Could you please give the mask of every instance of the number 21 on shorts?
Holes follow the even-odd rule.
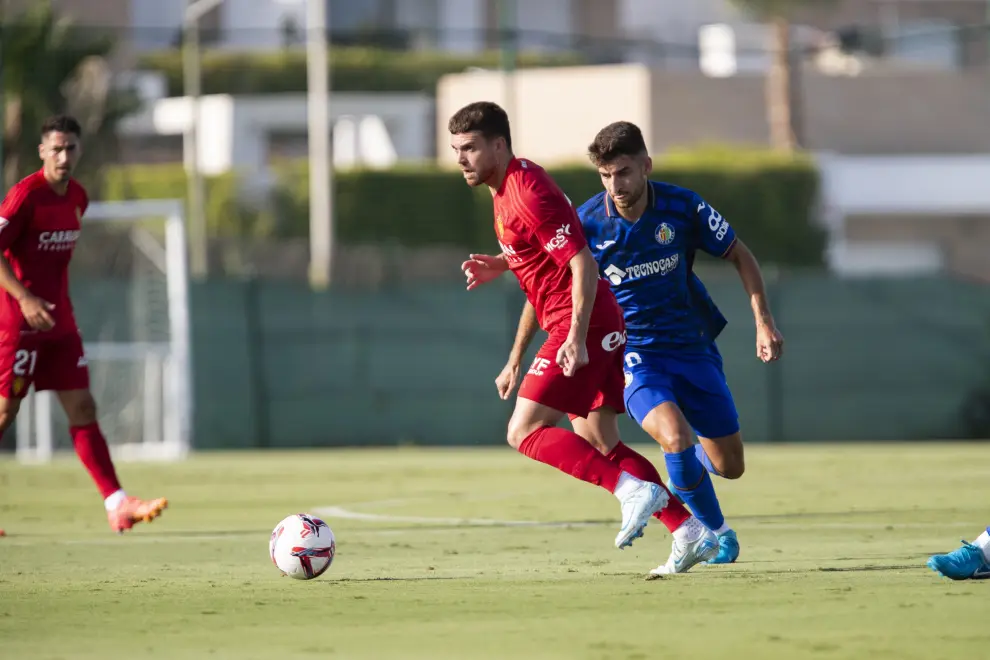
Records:
[[[15,355],[15,359],[13,369],[14,376],[32,376],[35,370],[37,359],[37,350],[19,349]]]
[[[15,354],[15,358],[12,370],[14,376],[12,386],[12,392],[15,397],[21,396],[24,392],[35,371],[37,360],[37,350],[19,349]]]
[[[38,350],[29,351],[25,347],[14,353],[14,376],[34,376],[34,368],[38,363]]]

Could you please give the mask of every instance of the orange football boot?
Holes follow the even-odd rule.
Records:
[[[133,527],[136,522],[150,522],[161,514],[168,505],[166,498],[160,498],[148,501],[134,497],[128,496],[113,510],[108,512],[108,518],[111,529],[119,534]]]

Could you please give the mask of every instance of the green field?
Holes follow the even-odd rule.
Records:
[[[0,540],[0,658],[115,658],[682,658],[985,658],[990,637],[990,581],[956,583],[938,577],[923,565],[928,555],[973,539],[990,520],[990,444],[751,446],[746,477],[737,482],[716,482],[724,508],[743,545],[739,563],[726,567],[699,567],[687,575],[646,582],[643,575],[667,558],[671,538],[658,523],[628,551],[614,549],[619,506],[612,496],[504,449],[407,449],[208,454],[177,464],[123,464],[118,469],[132,494],[171,498],[165,516],[120,538],[110,533],[93,487],[74,459],[33,467],[0,460],[0,524],[9,534]],[[304,511],[320,514],[337,534],[338,557],[324,577],[307,583],[281,577],[266,554],[270,530],[286,514]],[[643,447],[661,465],[659,448]]]

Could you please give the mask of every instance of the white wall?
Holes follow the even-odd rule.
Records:
[[[837,213],[932,213],[961,214],[990,212],[990,155],[906,156],[840,156],[832,154],[822,154],[817,157],[822,170],[822,192],[831,209]]]
[[[351,138],[335,143],[334,164],[341,167],[360,164],[388,166],[398,161],[420,161],[433,158],[435,154],[434,127],[434,102],[431,97],[416,93],[371,94],[335,93],[330,104],[331,122],[342,129],[338,138]],[[201,98],[199,164],[204,174],[219,174],[235,169],[251,174],[262,171],[267,167],[268,142],[271,132],[286,131],[305,133],[307,126],[306,94],[283,94],[268,96],[207,95]],[[174,97],[151,103],[141,112],[121,122],[120,133],[125,136],[182,135],[187,129],[192,116],[192,103],[187,97]]]
[[[990,217],[990,155],[905,156],[891,157],[819,155],[818,162],[821,173],[821,219],[829,234],[828,263],[833,272],[848,276],[935,273],[945,268],[945,255],[937,240],[899,241],[884,242],[848,240],[845,235],[845,220],[848,215],[857,214],[860,222],[869,222],[871,217],[902,214],[955,217],[968,215]]]

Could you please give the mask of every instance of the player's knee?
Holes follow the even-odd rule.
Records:
[[[685,432],[679,431],[669,434],[666,438],[665,449],[671,453],[680,453],[688,450],[692,448],[694,443],[691,435]]]
[[[17,409],[13,410],[8,410],[0,411],[0,436],[12,425],[16,418],[17,414]]]
[[[66,407],[66,412],[71,426],[85,426],[94,423],[97,419],[97,411],[96,404],[92,396],[83,396]]]
[[[529,420],[516,420],[514,419],[510,421],[507,433],[507,443],[514,449],[518,450],[527,437],[537,430],[546,425],[541,422],[537,422]]]
[[[12,425],[16,418],[21,404],[21,399],[17,398],[12,398],[8,399],[0,399],[0,436]]]
[[[647,431],[661,446],[665,453],[681,453],[692,448],[694,443],[692,434],[683,429],[674,426],[672,427],[653,429],[647,429]]]
[[[527,436],[532,432],[527,429],[519,426],[514,426],[510,424],[506,435],[507,442],[512,448],[518,450]]]
[[[642,421],[642,428],[656,441],[660,444],[665,453],[681,453],[692,448],[694,443],[694,435],[690,426],[677,406],[671,402],[665,402],[650,411]]]

